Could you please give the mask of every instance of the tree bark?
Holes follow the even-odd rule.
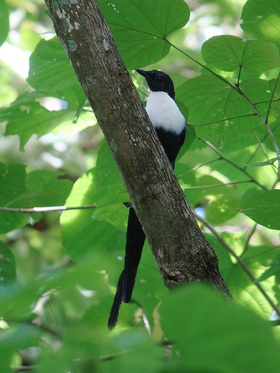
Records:
[[[111,34],[104,20],[96,0],[46,0],[54,25],[55,30],[61,41],[100,125],[122,175],[133,205],[140,220],[166,286],[170,287],[183,282],[193,281],[197,282],[202,281],[213,285],[230,298],[230,293],[219,272],[217,257],[213,249],[205,238],[198,225],[165,155],[136,90],[116,47]]]

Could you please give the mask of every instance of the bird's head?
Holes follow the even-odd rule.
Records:
[[[147,71],[139,69],[135,70],[141,75],[144,76],[151,91],[154,92],[166,92],[173,100],[175,96],[174,86],[172,80],[168,75],[161,71],[155,70]]]

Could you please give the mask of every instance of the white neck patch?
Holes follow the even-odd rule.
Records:
[[[155,129],[160,127],[168,131],[172,132],[176,134],[180,134],[185,127],[185,119],[175,102],[166,92],[153,92],[151,91],[148,97],[147,101],[146,110],[149,117]]]

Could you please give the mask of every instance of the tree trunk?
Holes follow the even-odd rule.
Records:
[[[136,90],[121,58],[100,10],[96,0],[46,0],[55,28],[95,114],[124,179],[128,191],[154,255],[166,286],[170,287],[186,281],[205,282],[212,284],[230,298],[230,293],[219,272],[217,257],[213,249],[205,238],[198,225],[165,155]]]

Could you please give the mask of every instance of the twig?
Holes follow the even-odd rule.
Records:
[[[243,251],[241,255],[242,256],[247,250],[249,246],[250,241],[252,237],[256,230],[257,226],[257,224],[254,224],[254,225],[249,233],[249,234],[246,240]]]
[[[86,205],[82,206],[68,206],[70,207],[64,206],[55,206],[43,207],[23,208],[16,208],[0,207],[0,212],[17,213],[29,213],[27,214],[34,213],[44,213],[56,211],[61,211],[78,210],[89,209],[93,209],[97,207],[96,205]]]
[[[218,240],[232,256],[233,256],[240,266],[250,279],[255,285],[262,294],[267,301],[275,311],[280,318],[280,309],[274,302],[266,292],[260,283],[257,282],[256,279],[252,273],[242,260],[226,242],[217,232],[211,224],[210,224],[200,216],[198,214],[194,213],[195,217],[204,225],[209,229]]]
[[[202,139],[199,140],[203,141],[206,144],[217,154],[224,160],[230,164],[241,172],[245,174],[251,181],[255,183],[260,187],[265,190],[267,190],[267,188],[263,185],[261,184],[252,176],[244,169],[239,166],[233,162],[228,158],[223,155],[215,146],[208,141],[206,141]]]

